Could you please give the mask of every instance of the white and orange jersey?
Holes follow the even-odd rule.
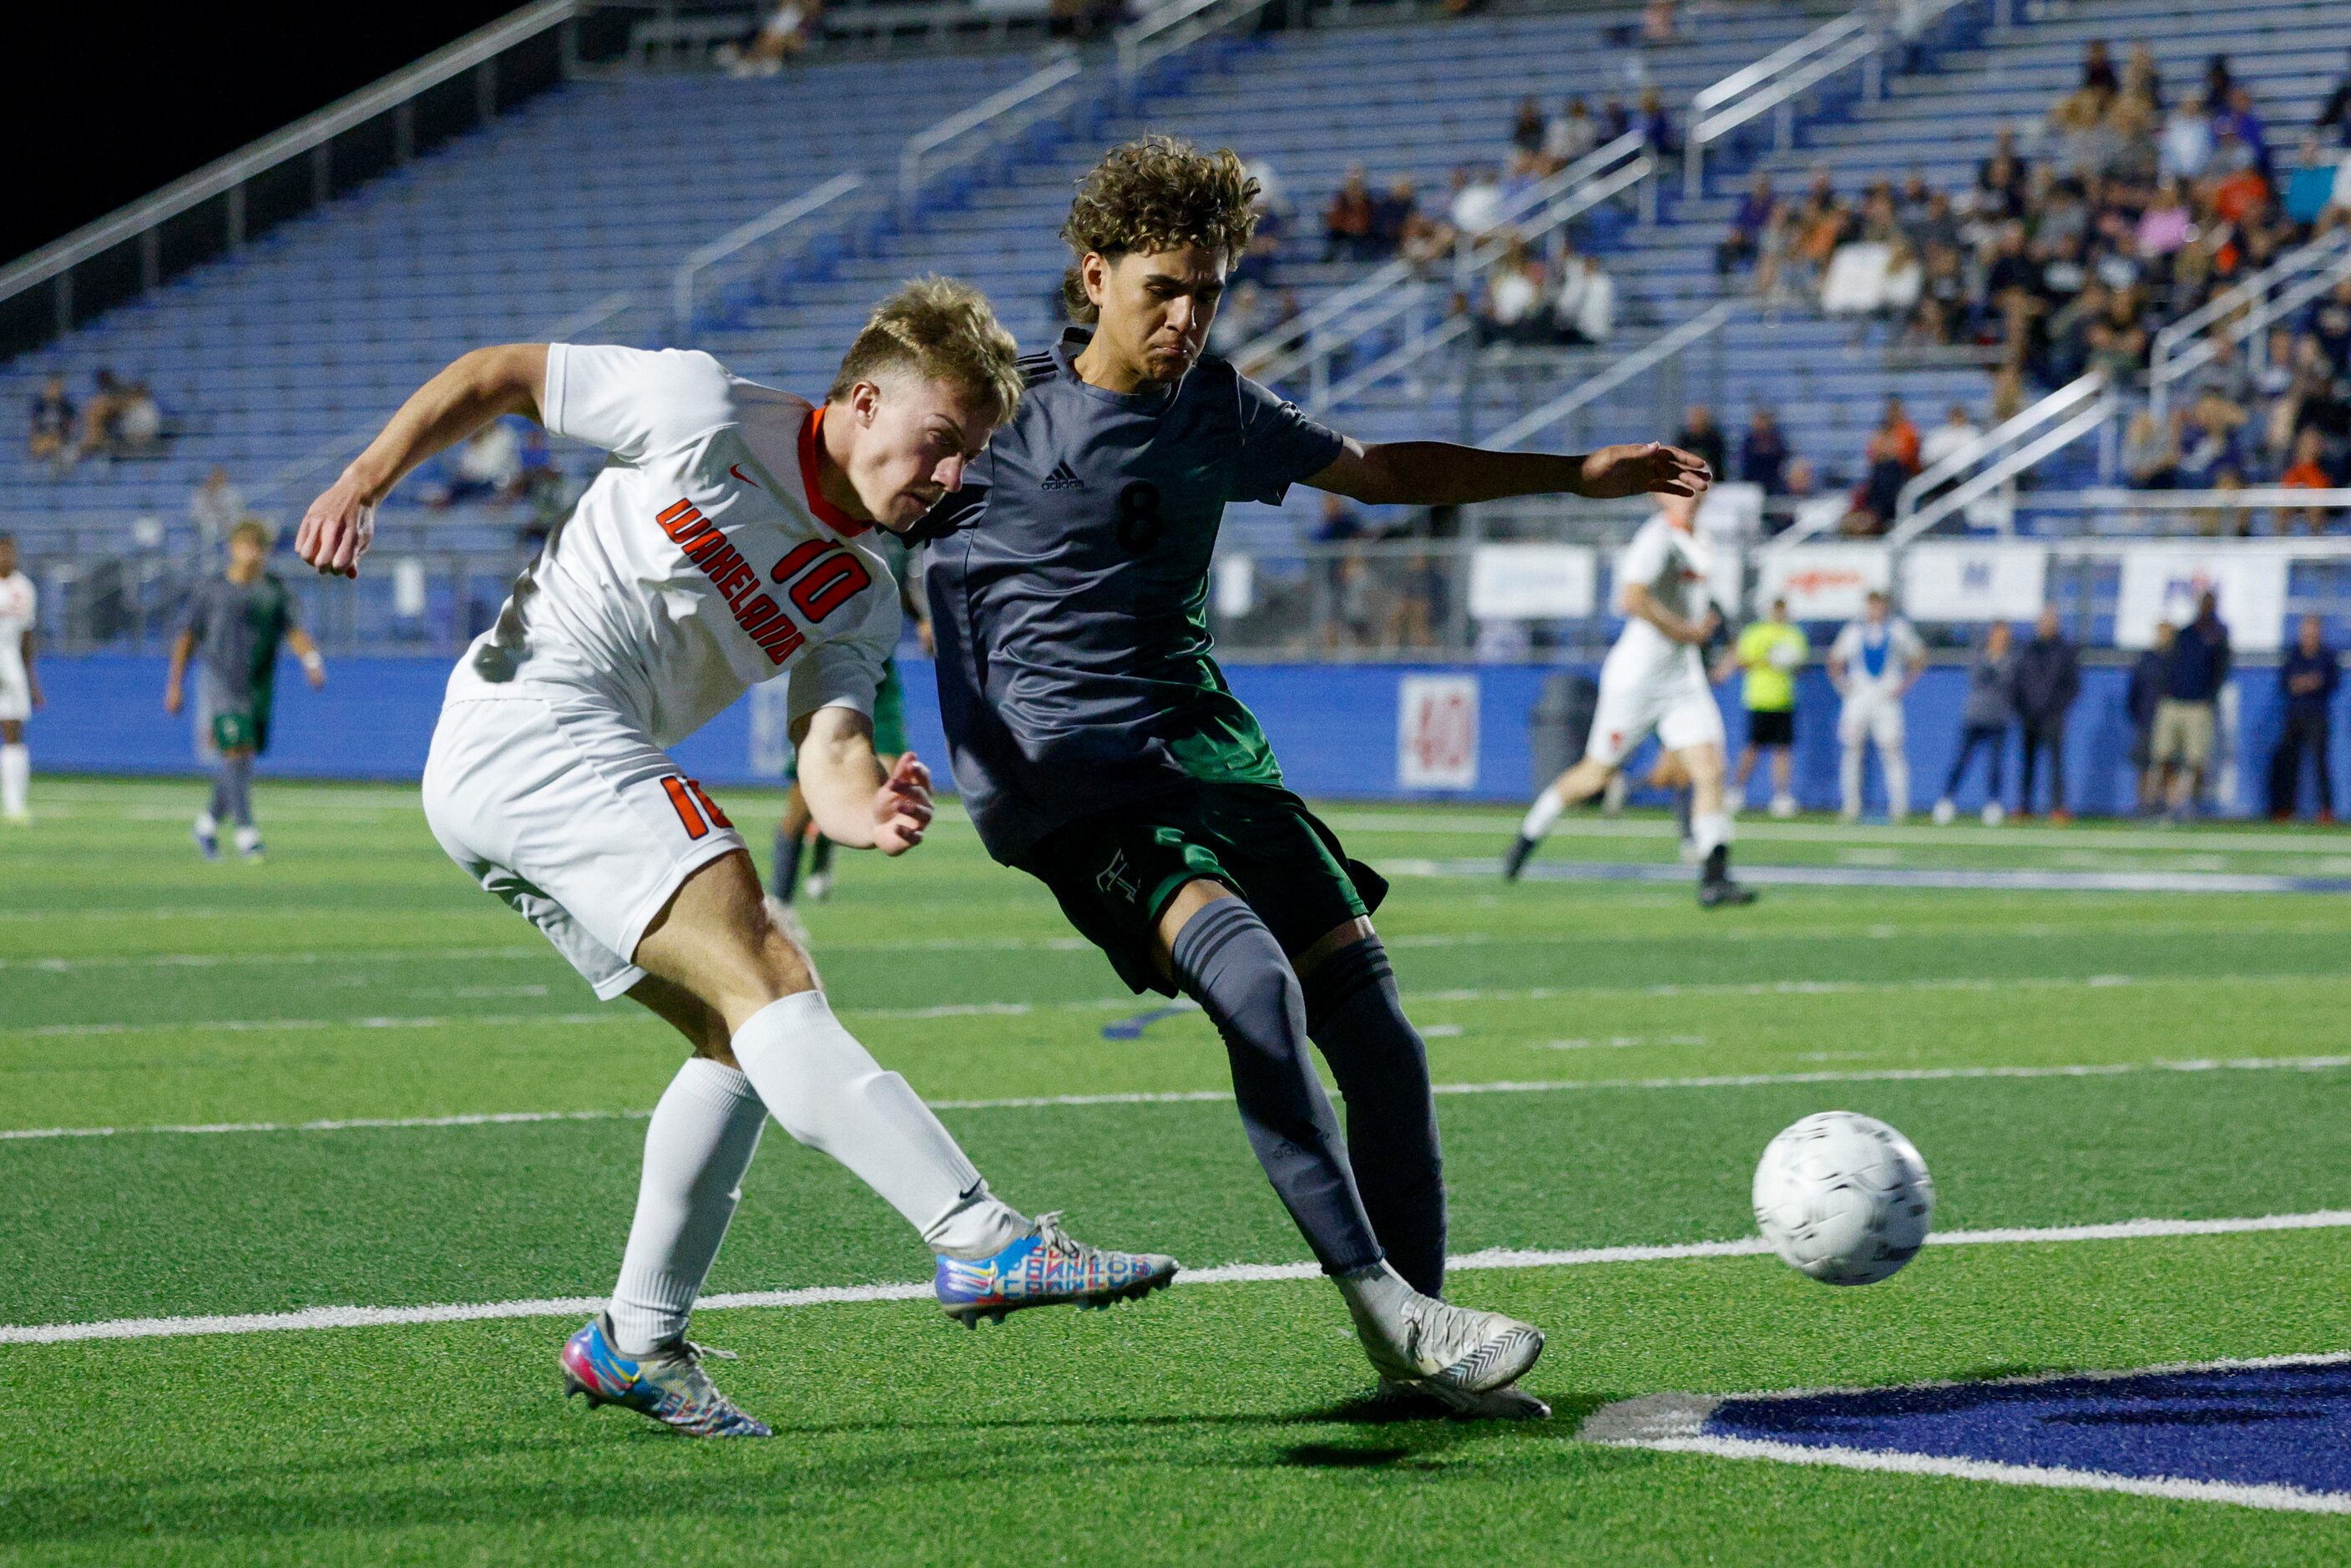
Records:
[[[790,721],[834,705],[867,712],[901,627],[898,589],[881,556],[859,538],[869,529],[821,498],[816,480],[822,409],[789,393],[736,378],[705,352],[555,344],[549,348],[542,420],[549,432],[601,446],[612,457],[516,586],[496,625],[476,641],[449,682],[450,701],[495,696],[517,685],[583,687],[616,701],[658,746],[674,745],[733,703],[748,686],[789,671]]]
[[[31,579],[20,570],[0,577],[0,668],[20,668],[24,637],[36,627],[38,594]]]
[[[1711,549],[1692,529],[1677,528],[1662,512],[1656,514],[1638,530],[1616,563],[1614,587],[1620,611],[1625,589],[1636,583],[1646,588],[1660,607],[1692,622],[1703,618],[1709,605],[1708,575]],[[1604,679],[1642,680],[1695,673],[1702,679],[1702,661],[1698,647],[1672,641],[1644,617],[1629,618],[1604,667]]]

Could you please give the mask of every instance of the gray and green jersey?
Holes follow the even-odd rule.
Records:
[[[202,661],[199,690],[207,712],[267,706],[280,643],[296,626],[291,595],[279,577],[266,572],[244,584],[215,576],[194,586],[183,626]]]
[[[1020,361],[1029,386],[1017,413],[921,530],[933,540],[925,577],[936,643],[939,694],[955,781],[991,855],[1014,864],[1043,836],[1077,819],[1207,780],[1280,786],[1281,772],[1254,716],[1231,693],[1214,659],[1207,616],[1211,559],[1225,506],[1238,499],[1279,503],[1290,485],[1325,469],[1342,452],[1342,438],[1212,356],[1175,386],[1122,394],[1086,384],[1072,364],[1092,334],[1072,329],[1048,352]]]

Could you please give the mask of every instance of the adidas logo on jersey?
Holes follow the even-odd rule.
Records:
[[[1068,461],[1064,459],[1057,463],[1051,472],[1041,483],[1040,488],[1049,491],[1073,490],[1085,488],[1083,482],[1071,468]]]

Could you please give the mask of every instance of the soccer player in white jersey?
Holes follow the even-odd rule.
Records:
[[[303,518],[297,550],[320,570],[355,576],[376,506],[405,473],[506,413],[607,449],[613,456],[452,675],[423,778],[425,814],[443,847],[489,891],[532,921],[604,999],[628,995],[680,1030],[695,1051],[653,1113],[633,1226],[611,1304],[569,1341],[560,1360],[569,1389],[703,1437],[769,1435],[714,1388],[684,1332],[767,1117],[849,1166],[913,1225],[935,1254],[937,1298],[963,1322],[1057,1301],[1102,1306],[1167,1284],[1173,1260],[1092,1249],[1000,1201],[902,1077],[884,1071],[834,1018],[805,953],[768,918],[746,844],[711,798],[664,752],[737,700],[751,684],[784,674],[803,788],[820,829],[842,845],[901,854],[919,843],[932,815],[928,774],[911,754],[885,776],[872,751],[871,707],[901,622],[896,583],[862,537],[875,525],[903,532],[952,490],[1021,396],[1014,344],[977,291],[929,278],[885,300],[859,335],[822,404],[736,379],[705,353],[517,344],[469,352],[424,385]]]
[[[1863,616],[1845,624],[1834,643],[1827,661],[1830,676],[1842,699],[1838,730],[1841,746],[1842,818],[1850,822],[1861,816],[1865,745],[1875,742],[1885,778],[1890,820],[1900,823],[1909,812],[1909,784],[1903,701],[1926,664],[1924,645],[1907,620],[1892,615],[1886,593],[1873,590],[1865,598]]]
[[[1734,825],[1724,797],[1725,731],[1707,673],[1702,650],[1720,623],[1707,587],[1711,551],[1694,528],[1698,497],[1667,496],[1619,559],[1615,574],[1619,608],[1627,623],[1602,665],[1596,706],[1584,757],[1536,797],[1505,862],[1505,876],[1516,880],[1546,832],[1566,808],[1601,792],[1620,769],[1627,754],[1652,732],[1688,778],[1692,793],[1691,831],[1701,862],[1699,902],[1708,908],[1752,903],[1756,894],[1729,878],[1728,866]]]
[[[30,753],[25,742],[25,726],[34,709],[44,705],[34,663],[37,594],[32,580],[19,570],[17,546],[13,536],[0,533],[0,821],[14,826],[29,826]]]

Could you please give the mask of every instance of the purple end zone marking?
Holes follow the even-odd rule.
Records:
[[[2351,1494],[2351,1363],[2229,1368],[1725,1400],[1703,1422],[1703,1436],[1804,1446],[1912,1454],[2126,1476],[2293,1487],[2308,1492]]]

